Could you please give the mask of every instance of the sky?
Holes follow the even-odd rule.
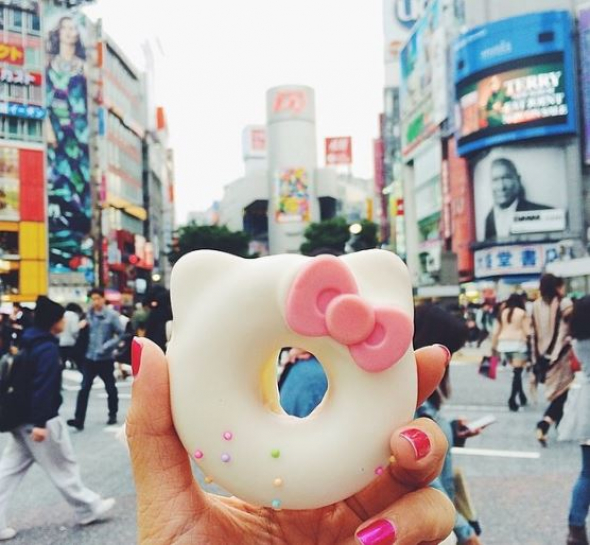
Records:
[[[377,0],[99,0],[97,4],[84,9],[92,19],[103,18],[103,29],[116,41],[139,69],[146,67],[141,46],[148,40],[157,54],[155,101],[166,108],[176,163],[176,191],[177,221],[182,224],[190,211],[204,210],[223,196],[223,187],[244,174],[240,136],[245,125],[265,123],[265,100],[267,88],[284,84],[304,84],[315,88],[319,166],[323,166],[323,141],[328,136],[353,136],[354,174],[363,177],[373,177],[372,141],[378,134],[378,115],[382,111],[384,78],[383,57],[382,2]]]

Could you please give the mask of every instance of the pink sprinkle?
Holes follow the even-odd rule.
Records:
[[[194,455],[195,459],[201,460],[204,456],[203,452],[199,450],[197,450]]]
[[[233,433],[228,431],[223,434],[223,438],[228,441],[231,441],[233,438]]]
[[[375,471],[375,474],[379,476],[381,476],[384,472],[384,471],[383,467],[379,466]]]
[[[222,462],[226,463],[230,462],[231,458],[229,454],[223,454],[221,457]]]

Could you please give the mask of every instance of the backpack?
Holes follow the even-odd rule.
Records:
[[[6,353],[0,360],[0,432],[8,432],[27,422],[33,372],[29,349],[21,349],[15,354]]]

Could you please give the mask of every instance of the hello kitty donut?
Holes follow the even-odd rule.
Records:
[[[284,255],[248,260],[213,251],[198,251],[181,258],[172,274],[173,333],[169,351],[172,410],[176,429],[185,447],[207,477],[248,503],[279,509],[311,509],[333,504],[360,491],[388,467],[390,455],[389,441],[392,431],[412,420],[417,400],[417,369],[412,346],[413,326],[413,302],[410,278],[404,263],[389,251],[373,250],[340,257]],[[286,415],[279,406],[276,376],[277,356],[283,347],[298,347],[313,353],[323,365],[330,385],[323,401],[308,418],[300,419]]]

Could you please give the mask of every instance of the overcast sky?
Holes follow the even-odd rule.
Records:
[[[98,0],[98,4],[85,9],[92,18],[102,17],[105,29],[141,69],[144,65],[141,44],[147,40],[154,44],[159,41],[164,56],[158,61],[156,101],[166,108],[176,157],[177,210],[179,222],[183,223],[189,211],[206,209],[215,200],[221,198],[223,186],[242,175],[241,132],[246,124],[265,123],[265,92],[270,87],[288,83],[309,85],[316,89],[317,109],[317,130],[320,166],[323,166],[323,139],[328,136],[352,135],[355,159],[354,172],[360,176],[371,177],[373,172],[372,141],[378,132],[378,114],[382,110],[383,62],[382,1],[377,0]]]

